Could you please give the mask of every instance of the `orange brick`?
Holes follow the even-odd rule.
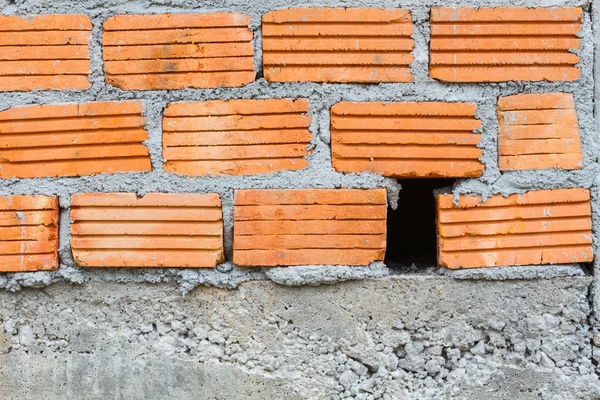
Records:
[[[223,249],[223,230],[221,204],[218,194],[167,194],[153,193],[139,198],[133,193],[85,193],[72,195],[71,221],[71,244],[74,258],[78,265],[86,267],[213,267],[224,260]]]
[[[506,197],[499,195],[493,196],[484,201],[478,196],[460,196],[458,204],[453,203],[453,194],[437,196],[438,263],[451,269],[513,265],[552,264],[586,262],[593,261],[592,244],[590,195],[586,189],[559,189],[550,190],[532,191],[522,195],[513,195]]]
[[[163,157],[166,161],[164,167],[165,171],[183,175],[195,176],[204,175],[249,175],[269,173],[284,170],[297,170],[306,167],[309,162],[304,158],[310,153],[307,149],[313,136],[308,129],[311,121],[308,115],[309,105],[307,100],[275,99],[245,100],[213,101],[169,104],[166,109],[163,124]]]
[[[568,93],[547,93],[545,94],[521,94],[499,98],[497,111],[499,127],[498,139],[499,153],[499,170],[510,170],[545,169],[551,168],[580,169],[583,162],[582,151],[579,135],[579,129],[575,109],[573,95]]]
[[[299,8],[274,11],[263,16],[262,21],[263,47],[263,60],[265,79],[269,81],[358,82],[365,83],[388,82],[407,82],[412,79],[410,67],[414,42],[411,36],[413,30],[410,12],[402,9],[337,8]]]
[[[454,103],[438,102],[358,103],[340,102],[331,108],[331,139],[333,167],[340,172],[353,173],[370,172],[392,177],[476,177],[482,175],[484,167],[479,160],[482,156],[482,151],[477,147],[481,136],[472,131],[482,125],[475,117],[476,105],[471,103]]]
[[[266,266],[289,265],[330,264],[337,265],[367,265],[374,261],[383,260],[386,246],[386,224],[387,210],[385,189],[366,190],[352,189],[301,189],[297,190],[236,190],[234,213],[234,263],[241,266]]]
[[[517,80],[541,81],[569,81],[578,79],[581,71],[575,66],[579,61],[579,57],[571,53],[569,49],[578,49],[580,45],[579,33],[581,29],[582,11],[581,7],[556,8],[558,9],[539,8],[500,7],[496,8],[455,8],[441,7],[431,9],[430,71],[430,76],[443,81],[456,82],[497,82]]]
[[[37,196],[6,196],[0,198],[0,272],[16,272],[54,270],[58,268],[58,226],[59,210],[57,197]]]
[[[148,149],[141,143],[149,138],[144,128],[145,120],[142,115],[141,102],[135,101],[125,102],[101,102],[77,104],[44,105],[16,107],[0,112],[0,178],[24,178],[86,175],[104,173],[149,171],[151,167]]]
[[[248,27],[251,17],[236,13],[212,13],[207,14],[118,15],[110,18],[104,23],[103,45],[104,69],[107,83],[125,90],[176,89],[244,86],[254,80],[253,46],[251,42],[254,34]]]
[[[32,17],[0,16],[0,91],[10,91],[87,89],[90,85],[88,75],[91,71],[88,46],[91,35],[91,20],[85,15],[40,15]]]

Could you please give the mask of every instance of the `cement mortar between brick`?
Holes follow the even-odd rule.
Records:
[[[70,252],[68,208],[71,193],[92,191],[109,192],[135,192],[141,195],[150,192],[218,192],[223,201],[225,250],[227,260],[232,259],[232,214],[234,190],[248,188],[308,188],[313,187],[388,188],[390,204],[395,205],[400,187],[395,180],[371,174],[338,174],[331,168],[329,120],[329,107],[340,101],[469,101],[478,104],[477,116],[482,120],[481,141],[486,169],[483,176],[477,179],[458,180],[453,189],[454,194],[479,194],[485,197],[498,193],[505,195],[537,189],[572,187],[591,188],[598,171],[597,158],[600,144],[596,139],[596,127],[593,112],[593,65],[594,39],[590,15],[591,2],[555,1],[477,2],[481,6],[558,6],[581,5],[585,8],[580,55],[581,78],[575,82],[513,82],[494,84],[444,84],[428,77],[429,10],[431,6],[448,5],[445,1],[319,1],[290,4],[280,0],[269,0],[258,2],[236,1],[154,1],[151,6],[141,1],[76,2],[66,1],[47,2],[25,1],[18,4],[0,0],[0,11],[5,14],[26,15],[44,13],[84,13],[93,19],[93,36],[91,44],[92,87],[85,91],[45,91],[18,93],[3,93],[0,99],[0,110],[20,105],[111,100],[139,99],[143,102],[149,136],[147,143],[151,156],[153,171],[149,173],[102,175],[73,178],[6,180],[0,181],[0,193],[5,194],[35,194],[58,195],[62,209],[59,237],[61,268],[54,272],[0,275],[0,288],[15,290],[28,286],[41,287],[64,279],[73,283],[92,281],[178,282],[184,292],[199,284],[234,287],[241,282],[278,276],[285,270],[283,282],[315,284],[341,280],[381,276],[388,269],[377,264],[365,268],[347,267],[324,267],[303,275],[300,269],[291,268],[274,270],[239,268],[227,262],[212,270],[145,269],[85,270],[74,265]],[[102,72],[101,25],[108,16],[123,13],[145,13],[234,11],[250,14],[255,32],[255,63],[258,76],[262,76],[260,62],[262,55],[259,27],[261,16],[268,11],[294,6],[340,6],[399,7],[411,9],[415,25],[415,44],[412,83],[369,85],[294,83],[269,83],[261,79],[242,88],[194,89],[167,91],[124,91],[105,84]],[[163,172],[161,114],[167,102],[246,98],[287,98],[305,98],[310,99],[314,151],[309,157],[309,167],[303,170],[255,176],[225,177],[181,177]],[[584,169],[576,171],[548,170],[499,173],[497,163],[497,124],[495,107],[498,96],[524,92],[529,93],[563,91],[574,93],[584,154]],[[490,269],[488,274],[511,277],[527,277],[518,268]],[[548,276],[556,275],[561,267],[547,266]],[[456,1],[451,6],[473,6],[471,1]],[[597,226],[600,211],[594,206],[594,220]]]

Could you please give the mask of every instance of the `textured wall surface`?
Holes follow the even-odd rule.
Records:
[[[581,277],[506,282],[462,281],[441,277],[398,277],[343,283],[330,286],[287,288],[267,281],[245,283],[235,290],[200,287],[182,297],[175,285],[122,283],[56,284],[41,290],[27,289],[17,293],[0,292],[0,310],[5,328],[0,337],[0,396],[4,399],[112,399],[324,399],[347,398],[372,399],[592,399],[600,397],[600,386],[591,361],[590,308],[587,295],[592,279]]]
[[[344,155],[364,159],[353,145],[345,148],[335,141],[347,134],[332,128],[331,108],[337,103],[392,102],[457,102],[474,104],[479,144],[468,156],[476,171],[446,190],[454,195],[503,196],[536,190],[581,188],[591,190],[592,244],[596,261],[599,255],[600,199],[598,108],[599,1],[583,0],[454,1],[451,6],[583,7],[581,23],[574,24],[578,39],[557,40],[555,56],[561,66],[536,70],[552,81],[473,84],[473,79],[521,79],[500,63],[489,69],[485,46],[505,46],[508,42],[473,42],[466,33],[449,47],[442,12],[432,28],[430,8],[450,5],[440,0],[316,0],[292,4],[282,0],[243,1],[239,0],[74,1],[0,0],[0,14],[26,16],[51,13],[81,14],[87,17],[72,22],[80,33],[62,49],[74,61],[60,65],[28,64],[24,70],[0,69],[0,90],[27,90],[48,84],[60,91],[0,92],[0,118],[12,108],[44,104],[130,101],[141,104],[143,124],[115,125],[133,136],[89,136],[94,144],[137,142],[135,156],[144,162],[138,173],[49,178],[53,171],[37,161],[25,179],[14,178],[25,169],[8,167],[36,155],[20,149],[31,143],[14,135],[0,146],[13,147],[0,174],[0,195],[57,195],[60,207],[57,271],[0,274],[0,398],[13,399],[155,399],[170,398],[245,399],[285,398],[296,399],[600,399],[597,363],[600,359],[598,264],[503,267],[473,271],[440,269],[408,270],[376,261],[368,266],[316,266],[285,268],[245,268],[234,265],[234,203],[236,190],[340,188],[387,189],[389,206],[395,207],[403,192],[395,179],[369,173],[345,174],[332,163],[332,148],[339,146]],[[71,254],[71,194],[88,192],[173,193],[219,194],[222,205],[224,261],[212,269],[81,268]],[[163,138],[165,110],[170,103],[271,98],[308,99],[309,106],[297,114],[304,120],[297,142],[303,145],[284,149],[303,168],[258,175],[215,176],[194,167],[194,177],[177,175],[177,158],[196,162],[211,143],[197,143],[186,155],[162,153],[173,144]],[[281,32],[275,12],[261,25],[261,17],[276,10],[310,6],[400,8],[402,31],[394,44],[403,55],[385,61],[395,67],[380,69],[391,83],[373,84],[286,82],[313,72],[317,81],[371,79],[364,66],[375,66],[373,59],[304,59],[296,52],[277,49],[291,39]],[[224,34],[237,42],[203,49],[237,56],[230,64],[218,62],[201,67],[237,71],[214,76],[219,87],[164,90],[126,90],[183,87],[196,77],[184,70],[201,68],[186,59],[191,50],[182,47],[177,72],[163,79],[143,79],[140,70],[165,69],[160,63],[127,62],[141,40],[160,46],[165,36],[138,37],[127,32],[138,22],[116,17],[103,33],[103,22],[119,14],[207,13],[232,12],[250,16],[231,20]],[[572,93],[578,133],[562,132],[580,138],[575,157],[568,157],[570,169],[510,170],[499,164],[498,98],[521,93]],[[270,171],[271,166],[240,164],[243,153],[228,153],[228,164],[218,165],[217,171]],[[475,69],[447,67],[454,50],[473,53]],[[239,136],[231,145],[247,142],[262,152],[277,144]],[[389,144],[358,137],[358,144],[369,144],[371,151],[387,153]],[[329,31],[327,41],[338,50],[347,31]],[[514,51],[524,52],[523,44],[537,40],[531,30],[524,30]],[[49,79],[28,78],[29,68],[47,71]],[[300,66],[297,70],[277,68],[283,59]],[[31,53],[32,62],[52,56],[51,52]],[[343,65],[334,73],[320,68],[333,62]],[[69,168],[106,169],[96,162]],[[358,170],[381,173],[381,164]],[[59,30],[47,40],[67,40]],[[19,34],[26,25],[4,25]],[[432,64],[441,81],[429,76]],[[89,51],[81,44],[91,37]],[[121,152],[102,156],[114,160]],[[430,54],[430,37],[436,50]]]

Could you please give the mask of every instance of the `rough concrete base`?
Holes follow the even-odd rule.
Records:
[[[348,398],[371,399],[600,399],[600,386],[591,361],[590,309],[587,296],[591,277],[566,277],[541,280],[489,281],[465,281],[442,277],[398,276],[317,287],[284,287],[268,281],[245,282],[236,290],[199,287],[183,297],[176,285],[126,283],[56,284],[40,290],[27,289],[17,293],[0,292],[0,399],[327,399]]]

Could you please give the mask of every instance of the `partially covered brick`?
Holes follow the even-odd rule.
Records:
[[[386,244],[386,220],[387,210],[385,189],[362,190],[358,189],[300,189],[296,190],[238,190],[235,194],[234,221],[234,263],[241,266],[313,265],[318,264],[343,265],[367,265],[372,262],[384,259]]]
[[[552,8],[533,8],[511,7],[483,8],[461,8],[439,7],[431,9],[430,74],[432,78],[450,82],[492,82],[515,81],[572,81],[579,78],[580,70],[576,65],[581,58],[571,51],[579,49],[581,40],[577,35],[581,32],[582,17],[582,7]]]
[[[498,141],[499,167],[501,171],[555,168],[570,169],[581,169],[583,161],[578,122],[574,102],[573,95],[569,93],[545,93],[541,94],[520,94],[512,96],[500,97],[498,101]]]
[[[58,14],[31,16],[0,16],[0,91],[64,90],[87,89],[90,85],[88,77],[91,71],[89,52],[92,25],[89,17],[84,15]]]
[[[89,175],[94,174],[124,172],[140,172],[152,170],[148,150],[143,143],[148,137],[145,127],[145,119],[142,115],[142,104],[138,101],[126,101],[124,102],[99,102],[76,104],[57,104],[14,107],[0,113],[0,178],[24,178]]]
[[[253,34],[249,27],[251,17],[237,13],[224,13],[188,14],[127,15],[119,15],[109,18],[103,25],[103,46],[104,68],[107,83],[125,90],[140,90],[226,87],[242,86],[254,81]]]
[[[74,259],[78,265],[86,267],[214,267],[223,260],[223,228],[221,202],[218,194],[171,194],[153,193],[140,197],[133,193],[83,193],[73,195],[71,202],[71,245]]]
[[[484,200],[477,196],[459,196],[458,203],[454,203],[452,194],[441,195],[437,196],[438,258],[439,265],[454,269],[481,267],[589,262],[593,260],[592,241],[592,228],[590,198],[588,189],[570,189],[540,190],[504,197],[497,195]]]
[[[298,170],[306,167],[312,133],[308,130],[312,119],[308,116],[309,106],[307,99],[261,99],[257,100],[238,100],[174,103],[167,106],[163,123],[163,156],[166,161],[164,167],[165,171],[187,176],[214,175],[248,175],[263,174],[286,170]]]
[[[54,270],[58,268],[58,229],[59,209],[57,197],[41,196],[27,196],[6,196],[0,197],[0,272],[17,272]]]
[[[477,148],[481,135],[474,131],[481,127],[481,122],[475,117],[476,105],[472,103],[426,102],[400,102],[392,103],[370,102],[361,103],[341,102],[331,108],[331,142],[333,167],[340,172],[353,173],[370,172],[398,178],[407,177],[432,178],[441,177],[476,177],[482,175],[484,166],[480,160],[483,156],[481,148]]]
[[[410,67],[414,42],[411,36],[413,31],[411,15],[408,10],[398,9],[354,8],[297,8],[273,11],[264,15],[262,21],[263,45],[263,60],[265,79],[269,81],[288,82],[308,81],[317,82],[350,82],[365,83],[388,82],[408,82],[412,78]]]

